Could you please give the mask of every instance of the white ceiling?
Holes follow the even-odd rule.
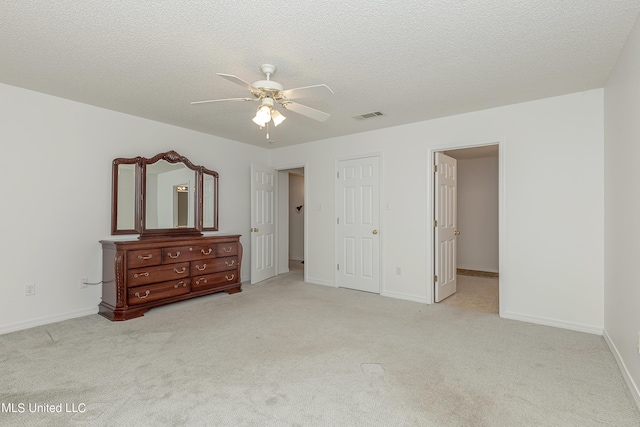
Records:
[[[0,82],[6,83],[259,146],[279,147],[579,91],[603,87],[640,10],[640,0],[403,0],[247,1],[175,0],[139,1],[133,0],[37,1],[9,0],[0,3]],[[215,74],[233,74],[249,82],[265,79],[259,68],[264,62],[278,66],[273,79],[284,85],[285,89],[325,83],[336,93],[297,101],[333,115],[325,123],[317,122],[286,110],[287,121],[271,132],[272,145],[267,144],[264,131],[251,122],[257,104],[248,102],[189,105],[192,100],[249,96],[246,90]],[[353,117],[378,110],[385,115],[360,121]]]

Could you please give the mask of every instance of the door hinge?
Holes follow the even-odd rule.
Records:
[[[436,274],[434,277],[434,282],[437,283],[438,283],[438,277]]]
[[[339,264],[337,264],[337,269],[339,272]]]
[[[438,165],[434,165],[434,173],[437,173],[438,171]]]
[[[339,224],[339,216],[337,219],[337,224]]]
[[[438,224],[437,220],[434,220],[434,227],[437,227],[438,225]]]
[[[339,179],[339,172],[337,172],[337,179]]]

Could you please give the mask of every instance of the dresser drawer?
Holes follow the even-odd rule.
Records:
[[[135,268],[147,266],[153,266],[161,264],[161,249],[148,249],[144,250],[127,251],[127,264],[128,268]]]
[[[238,262],[237,257],[227,257],[223,258],[216,258],[194,261],[191,262],[191,275],[195,277],[196,276],[206,275],[211,273],[232,270],[236,270],[238,266]]]
[[[166,264],[187,261],[210,258],[215,256],[215,245],[191,245],[187,246],[180,246],[164,248],[162,251],[162,262]]]
[[[173,264],[163,265],[146,268],[140,268],[127,271],[128,286],[133,287],[154,283],[177,279],[186,278],[190,276],[190,264],[187,262]]]
[[[217,257],[230,256],[234,255],[238,255],[238,243],[218,243],[214,245],[213,249]]]
[[[150,285],[145,285],[134,288],[128,290],[128,299],[129,305],[141,304],[152,301],[165,298],[189,293],[191,289],[190,284],[190,279],[186,279],[169,281]]]
[[[220,243],[214,245],[214,251],[216,257],[226,257],[236,255],[238,254],[238,243]]]
[[[197,276],[193,276],[192,287],[193,290],[198,290],[214,288],[215,287],[239,282],[238,273],[237,269],[231,271],[223,272],[212,274]]]

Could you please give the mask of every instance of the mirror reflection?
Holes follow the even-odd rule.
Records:
[[[146,166],[146,199],[145,203],[146,218],[146,229],[163,229],[183,227],[188,228],[195,228],[195,195],[196,171],[190,169],[181,163],[172,164],[164,160],[160,160],[155,163]]]
[[[135,178],[136,164],[119,164],[117,167],[117,203],[118,209],[116,215],[116,219],[117,229],[122,230],[135,230],[135,207],[136,195]]]
[[[217,176],[206,173],[203,176],[203,229],[217,229],[217,224],[216,211],[215,209],[217,197],[216,198]]]

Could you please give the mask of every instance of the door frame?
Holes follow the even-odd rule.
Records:
[[[383,177],[384,173],[384,157],[382,152],[371,152],[346,156],[336,157],[334,161],[334,186],[333,190],[334,194],[334,281],[333,286],[339,289],[339,273],[336,266],[339,262],[339,246],[338,225],[335,220],[340,216],[338,198],[338,181],[337,174],[339,170],[339,165],[341,161],[354,160],[374,157],[378,157],[379,167],[379,223],[379,240],[378,269],[379,278],[380,282],[379,293],[373,295],[384,295],[385,290],[384,269],[384,244],[385,228],[383,202],[384,198],[384,181]],[[305,219],[305,227],[306,225],[306,217]]]
[[[498,227],[499,233],[498,245],[499,269],[499,316],[504,318],[504,313],[508,312],[507,307],[509,302],[508,297],[509,284],[508,269],[508,260],[507,233],[505,209],[506,193],[506,163],[507,145],[503,137],[495,139],[465,143],[456,143],[442,144],[430,147],[427,151],[427,221],[426,225],[429,230],[427,246],[430,255],[427,261],[427,301],[431,304],[435,303],[435,296],[433,279],[435,274],[435,230],[433,226],[434,220],[435,196],[434,181],[435,183],[434,153],[450,150],[472,148],[493,145],[498,145],[498,219],[499,223]]]
[[[308,247],[308,227],[309,223],[308,218],[308,194],[309,188],[307,176],[308,166],[308,162],[303,163],[297,163],[275,166],[270,166],[276,171],[275,194],[275,252],[276,276],[284,273],[279,273],[278,267],[280,263],[280,239],[279,235],[280,227],[286,226],[281,223],[279,204],[280,200],[279,187],[280,187],[279,176],[279,172],[295,169],[303,168],[305,172],[304,177],[304,184],[303,188],[304,194],[304,203],[305,209],[302,209],[304,226],[303,229],[303,248],[305,260],[305,266],[303,269],[303,278],[304,282],[308,282],[308,270],[306,262],[306,257],[309,252]],[[288,228],[288,221],[286,225]]]

